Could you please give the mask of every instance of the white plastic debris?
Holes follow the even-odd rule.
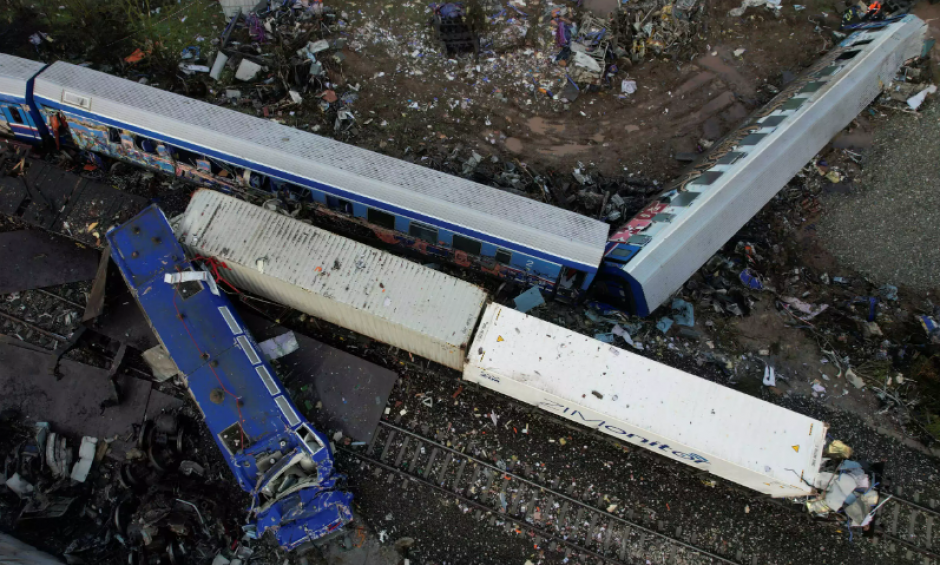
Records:
[[[262,352],[269,361],[272,361],[289,354],[299,349],[299,344],[294,333],[291,331],[288,332],[262,342],[258,344]]]
[[[865,384],[863,380],[855,374],[855,372],[850,368],[845,371],[845,378],[854,386],[859,389],[864,388]]]
[[[229,58],[228,56],[223,53],[219,52],[216,56],[209,74],[210,77],[215,80],[219,80],[222,71]]]
[[[35,487],[30,483],[21,478],[18,473],[16,473],[8,479],[7,479],[5,483],[7,487],[21,498],[28,496],[34,492]]]
[[[79,459],[72,468],[70,476],[72,480],[84,483],[93,464],[98,442],[98,438],[88,436],[84,436],[79,449]]]
[[[302,103],[303,99],[303,98],[297,91],[291,90],[290,89],[289,94],[289,95],[294,104],[298,104]]]
[[[741,57],[747,49],[741,48],[737,49],[733,52],[734,57]]]
[[[67,443],[67,439],[56,433],[49,433],[46,445],[46,462],[55,477],[63,477],[69,475],[72,459],[72,452]]]
[[[254,79],[260,72],[262,70],[262,66],[247,59],[242,59],[236,72],[235,79],[243,81],[249,81]]]
[[[177,284],[185,282],[194,282],[199,281],[207,284],[211,293],[216,296],[220,295],[214,279],[205,271],[184,271],[170,274],[165,274],[164,278],[164,282],[168,284]]]
[[[572,59],[573,65],[584,68],[591,72],[600,74],[602,70],[597,60],[584,53],[574,52]]]
[[[775,10],[780,9],[782,0],[743,0],[742,4],[738,7],[729,11],[729,15],[733,17],[741,17],[749,7],[759,7],[764,6],[770,9]]]
[[[907,101],[908,106],[913,110],[917,110],[922,104],[925,100],[927,95],[935,93],[937,90],[937,85],[931,85],[921,91],[917,94],[909,98]]]
[[[775,386],[775,371],[773,367],[769,365],[766,365],[765,368],[763,380],[763,385],[772,387]]]
[[[180,64],[179,67],[181,71],[188,75],[195,74],[193,73],[199,72],[210,73],[210,68],[204,65],[186,64]]]
[[[805,321],[815,317],[828,309],[829,305],[827,304],[823,304],[818,306],[807,303],[794,297],[782,297],[781,301],[790,305],[790,307],[807,315],[801,318]]]
[[[307,51],[314,54],[327,50],[329,47],[329,43],[326,39],[322,39],[315,42],[309,42],[306,48]]]
[[[621,88],[623,93],[628,95],[636,92],[637,88],[636,81],[632,80],[624,79],[621,83]]]

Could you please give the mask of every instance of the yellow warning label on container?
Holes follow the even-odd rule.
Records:
[[[799,445],[795,445],[791,447],[795,450],[794,451],[798,453],[800,448],[800,446]]]
[[[502,342],[505,340],[501,337],[503,336],[498,336],[497,341],[498,342]]]

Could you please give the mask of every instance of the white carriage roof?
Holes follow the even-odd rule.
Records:
[[[48,68],[36,81],[34,94],[60,104],[64,91],[90,98],[88,112],[135,126],[139,129],[179,140],[380,201],[411,212],[471,229],[486,235],[594,269],[601,262],[609,227],[602,222],[513,194],[259,118],[66,63],[58,62]]]
[[[636,233],[647,238],[642,248],[624,268],[643,286],[650,312],[664,302],[776,194],[803,166],[865,107],[891,79],[904,61],[921,53],[925,23],[913,16],[907,17],[882,29],[861,30],[844,40],[840,47],[861,47],[853,58],[830,60],[827,67],[811,71],[812,80],[804,85],[784,104],[754,123],[757,128],[682,192],[668,191],[658,197],[669,204],[659,212],[665,220],[655,219]]]
[[[18,98],[25,98],[27,87],[27,81],[35,76],[46,65],[41,62],[25,59],[5,54],[0,54],[0,94],[4,94],[14,96]]]

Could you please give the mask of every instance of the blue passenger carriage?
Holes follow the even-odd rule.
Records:
[[[506,192],[265,120],[59,61],[44,71],[36,80],[35,100],[48,124],[54,115],[67,123],[68,131],[78,147],[180,176],[203,185],[227,191],[245,189],[284,190],[315,203],[320,211],[349,225],[365,225],[386,243],[412,249],[438,260],[447,260],[573,300],[589,288],[600,263],[609,229],[605,223]]]
[[[30,102],[32,95],[34,77],[45,67],[43,63],[3,54],[0,54],[0,135],[29,143],[37,144],[41,142],[45,132],[43,123],[36,109]]]

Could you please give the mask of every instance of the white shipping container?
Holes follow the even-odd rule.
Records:
[[[224,261],[231,270],[222,270],[222,275],[235,286],[458,370],[462,369],[468,343],[487,297],[483,289],[450,276],[291,218],[205,188],[196,192],[183,215],[173,221],[177,236],[191,252]]]
[[[499,305],[488,305],[470,350],[463,378],[547,411],[773,497],[796,497],[810,495],[821,464],[827,428],[826,424],[577,333]]]

